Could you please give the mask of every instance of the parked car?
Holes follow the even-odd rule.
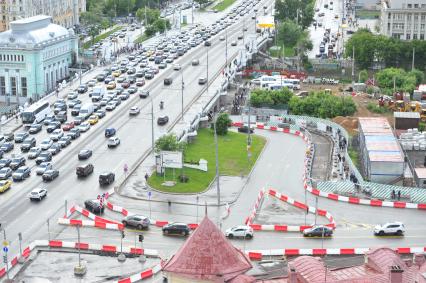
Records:
[[[227,229],[225,233],[225,236],[232,239],[232,238],[237,237],[249,239],[253,238],[253,230],[250,226],[240,225],[242,226],[237,226]]]
[[[333,230],[330,228],[326,226],[322,225],[317,225],[310,228],[304,229],[303,232],[303,236],[306,237],[331,237],[333,234]]]
[[[44,182],[48,182],[52,181],[59,176],[59,170],[54,169],[50,169],[50,170],[45,171],[42,176],[42,178]]]
[[[163,234],[168,234],[166,235],[173,234],[178,234],[184,236],[185,236],[189,235],[190,231],[190,229],[188,225],[187,224],[174,222],[174,223],[167,224],[162,227],[162,230]]]
[[[104,172],[99,175],[99,183],[101,186],[108,185],[109,185],[115,181],[115,174],[112,172]]]
[[[31,191],[28,196],[30,200],[31,201],[36,200],[40,201],[44,198],[47,197],[47,189],[43,188],[36,188]]]
[[[101,204],[99,200],[95,199],[96,200],[86,200],[84,203],[86,209],[93,213],[98,214],[102,214],[104,211],[105,207],[102,205]]]
[[[401,222],[389,222],[391,223],[387,223],[380,225],[376,225],[374,229],[374,235],[382,236],[387,235],[394,235],[403,236],[403,235],[405,232],[405,227],[403,223]]]
[[[130,226],[135,227],[140,230],[148,228],[150,224],[150,220],[148,217],[136,214],[134,215],[129,215],[125,217],[122,221],[122,222],[125,227]]]
[[[243,127],[238,127],[238,132],[244,133],[248,133],[249,128],[247,127],[249,126],[241,126]],[[251,127],[250,129],[250,133],[253,133],[254,132],[254,128]]]
[[[27,166],[20,166],[12,175],[13,182],[14,181],[21,181],[29,177],[30,177],[31,171],[31,169]]]
[[[93,164],[88,163],[88,164],[81,165],[76,167],[76,175],[79,177],[86,177],[91,174],[93,173],[94,168]]]

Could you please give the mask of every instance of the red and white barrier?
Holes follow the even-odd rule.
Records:
[[[151,268],[145,270],[139,273],[133,275],[127,278],[121,279],[115,282],[118,283],[132,283],[149,278],[161,271],[163,265],[159,264],[157,265],[156,265]]]
[[[65,225],[73,226],[88,227],[92,227],[109,230],[122,230],[124,229],[124,225],[120,223],[107,223],[103,221],[83,220],[78,219],[58,218],[58,224]]]
[[[255,203],[251,212],[250,211],[250,215],[246,218],[245,224],[248,225],[252,224],[253,221],[257,212],[258,207],[259,209],[260,204],[263,199],[265,193],[265,189],[263,188],[260,190]]]
[[[25,248],[23,250],[21,256],[26,259],[28,258],[33,250],[40,247],[61,248],[76,249],[96,251],[101,251],[111,253],[117,253],[121,251],[120,247],[113,245],[109,245],[95,244],[80,242],[72,242],[52,240],[36,240],[31,243]],[[137,255],[144,255],[152,257],[159,257],[158,251],[150,249],[144,249],[133,247],[123,247],[123,253]],[[14,256],[8,263],[8,269],[9,271],[18,264],[18,259],[21,255]],[[6,275],[6,266],[0,269],[0,278]],[[135,281],[129,281],[132,282],[137,282]],[[154,270],[154,268],[151,269]]]
[[[292,256],[309,255],[313,256],[336,255],[362,255],[366,253],[370,248],[315,248],[311,249],[283,249],[261,250],[250,250],[245,252],[251,260],[261,260],[265,257],[288,256]],[[426,247],[403,247],[399,248],[394,248],[394,250],[400,254],[407,254],[422,253],[426,252]]]
[[[345,202],[353,204],[367,205],[377,207],[403,208],[412,209],[426,210],[426,203],[413,203],[397,201],[385,201],[374,199],[365,199],[353,197],[348,197],[336,194],[321,191],[308,185],[306,176],[307,170],[307,158],[305,161],[305,168],[303,176],[304,185],[304,189],[311,193],[315,195],[327,198],[332,200]],[[310,146],[310,140],[302,132],[290,129],[285,129],[274,126],[268,126],[261,123],[257,123],[256,126],[257,129],[261,129],[280,132],[284,133],[291,134],[301,137],[306,143],[308,149]],[[240,127],[245,124],[241,122],[234,122],[231,126]]]

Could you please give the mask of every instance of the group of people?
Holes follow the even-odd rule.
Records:
[[[137,44],[133,44],[133,46],[124,46],[120,48],[114,52],[111,53],[111,56],[115,58],[117,58],[119,55],[127,53],[131,53],[135,51],[140,50],[142,48],[142,44],[140,43],[135,43]]]
[[[234,98],[232,104],[232,113],[235,114],[240,114],[241,106],[245,104],[246,96],[249,90],[246,88],[241,88],[240,90],[235,93]]]
[[[394,190],[392,190],[391,195],[391,199],[393,200],[397,199],[399,201],[401,198],[401,192],[399,189],[397,192]]]

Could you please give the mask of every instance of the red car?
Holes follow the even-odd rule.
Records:
[[[71,121],[72,122],[69,122],[65,123],[63,127],[62,126],[63,131],[68,131],[75,127],[75,123]]]
[[[145,80],[143,79],[138,79],[136,82],[136,86],[140,87],[145,85]]]
[[[122,83],[121,84],[122,87],[127,89],[128,88],[130,87],[130,83],[131,82],[125,81]]]

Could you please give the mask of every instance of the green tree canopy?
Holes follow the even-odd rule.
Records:
[[[228,128],[231,124],[232,122],[227,113],[222,113],[220,114],[219,114],[216,120],[216,133],[219,135],[226,135],[228,132]],[[213,130],[214,126],[213,123],[212,123],[211,127]]]
[[[153,24],[156,20],[160,18],[160,10],[156,9],[146,8],[146,24],[149,25]],[[136,13],[136,16],[140,22],[144,22],[145,24],[145,8],[139,8]]]
[[[416,87],[417,79],[416,72],[406,72],[402,69],[398,68],[387,68],[378,72],[376,75],[377,82],[379,87],[385,90],[391,91],[394,87],[394,81],[395,83],[395,90],[413,93],[412,92]]]
[[[155,143],[155,152],[166,151],[184,151],[185,149],[186,144],[184,143],[179,143],[175,134],[168,134],[159,138]]]
[[[274,90],[256,89],[251,92],[250,97],[250,102],[252,106],[257,107],[267,107],[283,105],[287,105],[293,95],[292,91],[285,87],[285,88],[278,90]]]
[[[297,23],[304,29],[310,26],[313,20],[314,14],[314,1],[310,0],[305,1],[293,0],[276,0],[275,5],[276,14],[275,16],[277,19],[282,21],[287,20],[293,21]]]

